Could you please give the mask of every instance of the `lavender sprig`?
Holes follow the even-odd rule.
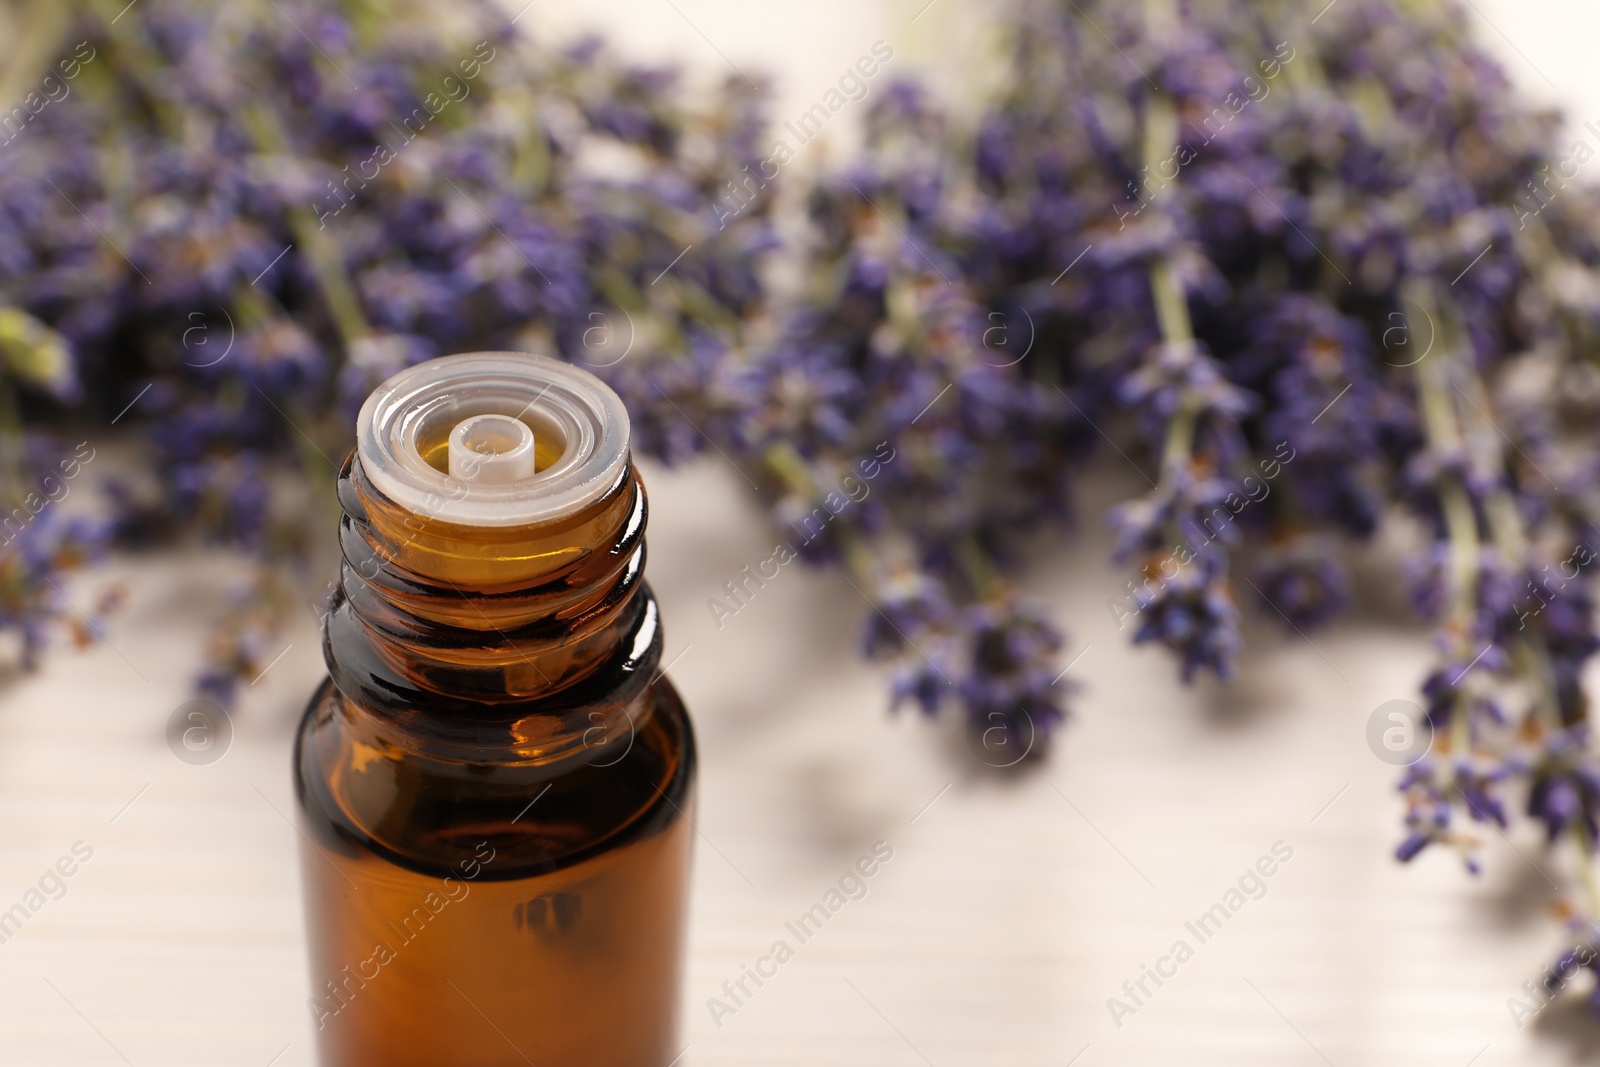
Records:
[[[72,4],[63,48],[72,60],[71,95],[38,113],[0,159],[0,356],[85,387],[29,402],[27,420],[57,420],[64,402],[140,434],[149,458],[142,471],[113,485],[113,531],[125,542],[196,534],[253,553],[262,564],[217,630],[200,685],[219,699],[231,694],[298,596],[289,575],[318,572],[332,477],[348,446],[353,412],[373,385],[405,365],[454,349],[513,348],[563,352],[605,374],[635,406],[642,450],[670,459],[707,447],[699,436],[666,438],[652,428],[685,423],[668,384],[687,368],[715,376],[763,305],[756,264],[768,245],[763,207],[719,228],[714,194],[749,158],[760,96],[740,81],[699,111],[689,108],[671,73],[627,66],[595,40],[562,49],[532,43],[489,2],[456,5],[441,33],[409,30],[439,13],[413,4],[236,3],[221,13],[185,0],[150,0],[111,22],[91,3]],[[583,160],[604,150],[621,171],[597,172]]]

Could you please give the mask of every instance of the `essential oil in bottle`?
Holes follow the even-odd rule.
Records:
[[[295,758],[315,1024],[322,1067],[667,1067],[677,1056],[676,1020],[689,872],[695,749],[684,705],[659,668],[663,640],[657,604],[644,579],[646,496],[630,457],[628,416],[616,395],[597,378],[569,364],[522,354],[483,353],[432,360],[389,379],[360,410],[356,449],[340,474],[342,576],[326,620],[324,646],[330,677],[312,699],[299,730]]]

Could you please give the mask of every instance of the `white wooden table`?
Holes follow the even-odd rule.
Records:
[[[953,729],[885,712],[883,680],[855,652],[864,603],[843,580],[791,567],[719,631],[704,603],[730,574],[770,552],[770,537],[727,468],[714,459],[676,474],[652,470],[651,576],[664,605],[674,675],[694,711],[702,748],[702,799],[685,1016],[686,1064],[1068,1064],[1229,1064],[1435,1065],[1559,1064],[1600,1040],[1600,1030],[1565,1011],[1518,1032],[1504,1004],[1545,962],[1554,942],[1542,876],[1506,842],[1491,841],[1489,875],[1474,884],[1442,853],[1401,869],[1387,857],[1396,835],[1395,773],[1366,750],[1363,723],[1381,701],[1410,694],[1430,654],[1425,639],[1395,615],[1370,612],[1308,645],[1256,625],[1241,681],[1183,690],[1161,653],[1128,648],[1103,605],[1119,584],[1097,532],[1038,571],[1037,586],[1071,631],[1083,691],[1075,720],[1045,765],[1016,776],[975,766]],[[322,666],[311,611],[284,640],[289,650],[246,695],[231,751],[208,767],[179,762],[163,740],[228,560],[174,555],[119,568],[132,589],[108,647],[56,655],[40,673],[9,685],[0,708],[0,907],[9,907],[79,840],[94,852],[0,953],[0,1064],[264,1065],[313,1063],[287,760],[291,731]],[[879,839],[894,848],[861,899],[850,901],[802,946],[785,930]],[[1253,899],[1203,944],[1187,929],[1279,840],[1294,850]],[[706,1002],[783,938],[798,952],[732,1015],[715,1019]],[[1184,938],[1194,952],[1133,1014],[1114,1020],[1106,1002]]]

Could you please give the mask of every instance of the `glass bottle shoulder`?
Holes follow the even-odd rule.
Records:
[[[447,874],[469,861],[487,840],[498,858],[484,876],[491,879],[528,877],[564,867],[667,828],[690,810],[696,755],[692,729],[679,695],[664,676],[653,680],[627,716],[597,713],[578,750],[556,760],[536,762],[436,758],[406,746],[402,740],[373,729],[368,714],[352,704],[328,681],[313,698],[300,725],[295,749],[295,785],[306,830],[318,848],[347,858],[367,854],[421,873]]]

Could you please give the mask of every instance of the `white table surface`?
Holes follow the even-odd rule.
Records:
[[[1398,831],[1394,771],[1367,752],[1362,727],[1378,703],[1412,694],[1432,655],[1425,637],[1396,608],[1378,556],[1367,559],[1372,607],[1309,644],[1256,622],[1238,683],[1182,688],[1162,653],[1129,648],[1104,606],[1120,585],[1096,519],[1111,490],[1090,488],[1081,538],[1043,551],[1032,585],[1071,630],[1077,715],[1044,765],[1008,776],[974,765],[952,727],[884,713],[884,679],[856,655],[865,604],[844,580],[792,567],[719,631],[704,601],[745,564],[766,557],[772,540],[736,477],[715,458],[678,473],[652,469],[651,579],[664,604],[672,671],[696,718],[702,753],[700,828],[684,1011],[685,1064],[1079,1065],[1553,1065],[1593,1061],[1600,1052],[1600,1027],[1561,1007],[1519,1031],[1505,1005],[1546,964],[1557,939],[1533,835],[1488,842],[1488,874],[1473,882],[1442,852],[1402,869],[1388,857]],[[300,1065],[313,1063],[288,763],[291,730],[323,668],[310,609],[282,640],[288,651],[245,696],[232,749],[213,766],[188,766],[170,755],[161,732],[185,691],[218,591],[237,566],[224,555],[167,554],[113,565],[131,592],[105,647],[54,654],[41,671],[0,688],[0,911],[80,840],[95,850],[67,887],[0,950],[0,1065]],[[958,57],[974,4],[945,0],[910,27],[920,3],[736,5],[708,0],[624,0],[605,16],[634,48],[715,65],[715,50],[784,72],[779,112],[802,111],[872,40],[897,34],[907,60]],[[1589,75],[1595,15],[1571,0],[1533,5],[1479,0],[1482,34],[1528,90],[1571,103],[1579,120],[1600,115],[1600,88]],[[706,1004],[879,838],[896,850],[863,899],[849,904],[734,1016],[715,1026]],[[1105,1002],[1158,957],[1252,864],[1281,839],[1295,852],[1253,900],[1134,1015],[1114,1024]],[[540,9],[559,30],[583,21],[565,0]],[[72,586],[87,601],[103,577]]]
[[[1316,639],[1315,648],[1256,624],[1240,682],[1183,690],[1162,653],[1128,648],[1103,604],[1118,588],[1098,529],[1050,555],[1033,584],[1071,630],[1082,692],[1075,720],[1045,764],[1018,776],[993,773],[971,761],[953,728],[884,712],[883,679],[855,653],[865,602],[840,578],[790,567],[719,632],[704,602],[731,574],[769,553],[771,538],[731,472],[715,458],[674,474],[652,469],[651,578],[663,602],[673,674],[694,712],[704,759],[685,1017],[686,1064],[1065,1064],[1089,1045],[1079,1064],[1336,1064],[1466,1065],[1553,1064],[1596,1046],[1600,1030],[1565,1012],[1518,1032],[1504,1004],[1544,964],[1554,943],[1543,877],[1505,841],[1489,842],[1490,873],[1474,884],[1442,853],[1403,869],[1387,858],[1396,836],[1395,772],[1366,750],[1363,723],[1383,700],[1410,695],[1430,656],[1426,639],[1380,601],[1377,608]],[[289,650],[246,695],[231,751],[209,767],[175,760],[163,738],[229,560],[172,555],[114,568],[131,586],[109,646],[55,655],[40,673],[9,685],[0,714],[0,909],[80,839],[95,855],[0,953],[0,1064],[256,1065],[313,1063],[288,767],[291,729],[322,669],[311,610],[283,640]],[[720,1029],[706,1005],[878,839],[896,850],[861,900],[849,903]],[[1183,930],[1280,839],[1295,851],[1254,900],[1203,946]],[[1182,937],[1197,951],[1142,1009],[1115,1027],[1105,1001]],[[1085,508],[1110,500],[1097,483]]]

